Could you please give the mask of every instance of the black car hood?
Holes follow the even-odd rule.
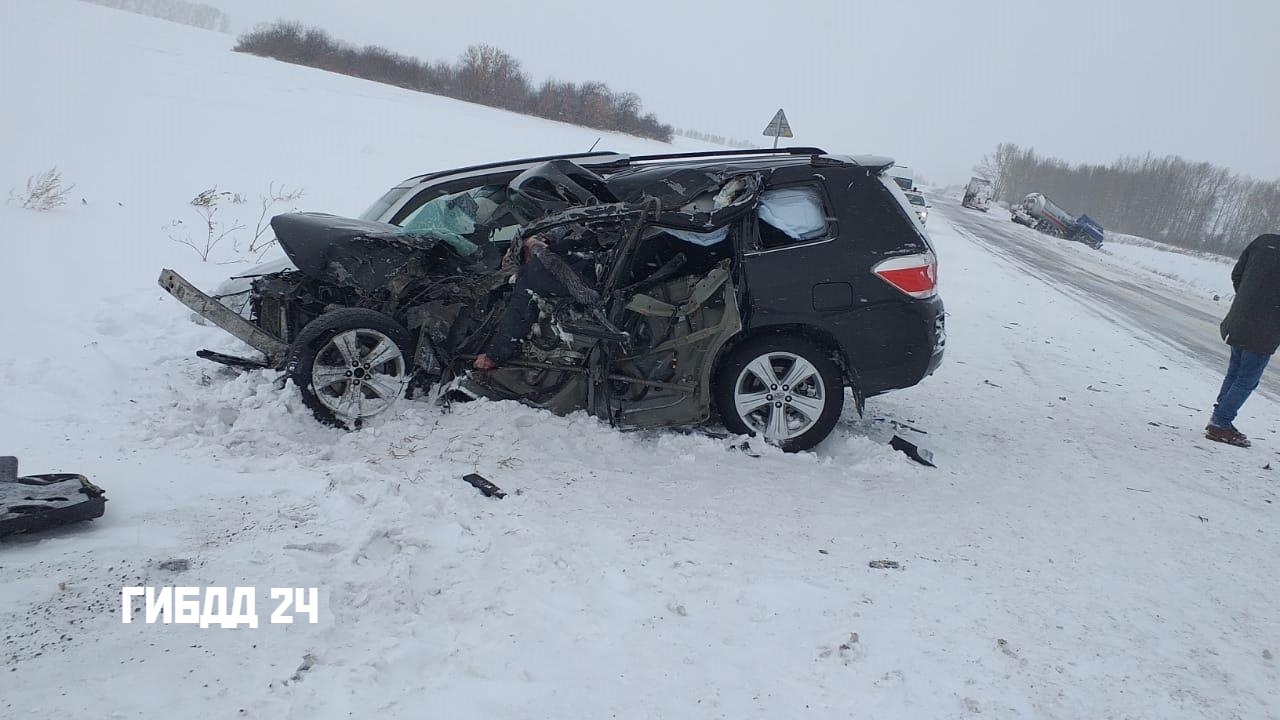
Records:
[[[354,288],[366,294],[374,292],[386,286],[391,278],[414,267],[427,267],[452,255],[447,243],[429,234],[404,234],[401,228],[395,225],[318,213],[291,213],[272,217],[271,226],[284,252],[299,270],[310,277],[341,286]]]

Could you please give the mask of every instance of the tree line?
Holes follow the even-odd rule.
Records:
[[[227,14],[216,8],[207,5],[179,0],[83,0],[89,3],[132,12],[208,30],[226,33],[230,33],[230,19]]]
[[[549,79],[535,86],[517,59],[497,48],[482,44],[470,46],[455,62],[428,62],[372,45],[360,47],[332,38],[326,31],[282,20],[241,35],[234,50],[419,91],[603,130],[616,131],[670,142],[674,128],[661,122],[651,113],[643,113],[641,99],[633,92],[615,92],[602,82],[573,83]]]
[[[974,169],[993,182],[996,198],[1015,203],[1030,192],[1041,192],[1070,212],[1089,215],[1109,230],[1150,238],[1184,248],[1234,256],[1259,233],[1280,232],[1280,180],[1258,180],[1206,162],[1189,161],[1177,156],[1125,156],[1107,165],[1075,164],[1038,154],[1031,148],[1003,142]]]

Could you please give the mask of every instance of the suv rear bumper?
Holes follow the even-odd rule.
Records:
[[[840,339],[847,358],[858,374],[860,389],[865,396],[873,396],[892,390],[912,387],[937,370],[944,356],[947,336],[945,310],[941,299],[936,296],[930,299],[870,308],[857,313],[857,326]]]

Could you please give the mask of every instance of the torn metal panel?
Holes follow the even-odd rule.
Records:
[[[661,168],[645,168],[617,174],[610,178],[611,187],[626,201],[656,200],[660,208],[656,224],[674,229],[703,233],[728,226],[752,208],[763,185],[761,173],[741,169],[713,170],[678,167]]]
[[[34,531],[100,517],[104,514],[106,500],[104,491],[92,483],[84,475],[66,473],[17,476],[17,458],[10,456],[0,457],[0,537]]]

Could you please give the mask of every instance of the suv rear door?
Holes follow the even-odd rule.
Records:
[[[810,189],[809,196],[822,201],[827,224],[823,232],[811,237],[791,238],[771,227],[761,212],[749,219],[743,251],[743,265],[746,276],[746,324],[749,331],[768,327],[809,328],[836,342],[853,368],[874,373],[902,362],[901,354],[913,352],[922,331],[912,319],[908,328],[901,309],[917,301],[876,275],[876,267],[890,258],[920,258],[932,254],[925,234],[892,181],[865,167],[853,165],[841,167],[783,168],[773,174],[762,197],[762,206],[768,203],[769,191],[790,188]]]

